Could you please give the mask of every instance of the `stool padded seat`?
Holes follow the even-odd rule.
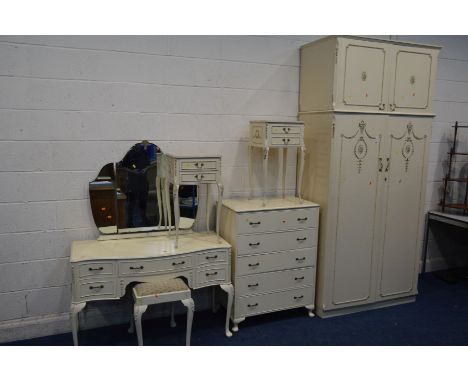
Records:
[[[157,281],[149,283],[142,283],[138,284],[133,288],[136,295],[136,297],[141,297],[155,295],[164,293],[190,291],[190,289],[182,279],[178,278],[171,279],[162,281]]]

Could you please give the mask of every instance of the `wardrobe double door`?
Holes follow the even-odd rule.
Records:
[[[334,309],[416,294],[422,210],[424,201],[428,147],[430,140],[431,118],[400,116],[356,114],[336,114],[334,119],[331,164],[331,177],[328,214],[329,228],[328,236],[331,252],[327,256],[330,263],[328,267],[326,309]]]

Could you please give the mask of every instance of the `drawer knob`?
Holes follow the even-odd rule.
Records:
[[[248,284],[248,287],[258,287],[259,285],[258,281],[257,283],[253,284]]]
[[[101,285],[97,286],[89,286],[90,291],[91,290],[98,289],[103,289],[104,287],[104,285]]]
[[[250,304],[246,305],[250,308],[259,306],[258,305],[258,303],[254,303],[256,304]]]
[[[289,133],[291,128],[289,127],[283,127],[284,134],[285,133]]]
[[[197,180],[200,179],[204,179],[204,175],[202,174],[196,174],[195,177]]]
[[[131,270],[140,270],[144,269],[144,266],[135,267],[131,266],[128,268]]]
[[[101,209],[99,209],[103,212],[106,211],[106,207],[101,207]]]
[[[297,218],[297,221],[306,221],[309,219],[306,217],[302,218]]]
[[[218,255],[214,255],[212,256],[208,256],[204,257],[207,259],[205,260],[216,259],[218,258]]]
[[[294,279],[295,281],[304,280],[304,276],[300,277],[295,277]]]
[[[302,295],[298,296],[294,296],[294,300],[302,299],[304,296]]]
[[[214,276],[218,274],[217,270],[216,272],[210,272],[212,273],[208,272],[207,271],[206,276]]]
[[[303,238],[297,238],[296,240],[300,242],[304,241],[308,238],[305,237]]]
[[[296,261],[303,261],[307,258],[305,257],[301,257],[303,258],[296,258]]]
[[[94,268],[90,267],[87,269],[90,271],[102,271],[104,268],[102,266],[98,268]]]
[[[181,265],[185,264],[185,261],[180,261],[182,262],[173,262],[172,265],[174,266]]]
[[[247,264],[251,267],[259,266],[261,264],[259,262],[252,264]]]
[[[109,220],[113,219],[112,218],[112,215],[108,215],[107,218]]]
[[[284,138],[282,139],[283,143],[288,144],[290,142],[290,138]]]
[[[249,243],[249,246],[254,247],[255,246],[259,246],[260,244],[260,242],[256,242],[258,243]]]
[[[253,226],[258,225],[262,224],[261,223],[260,221],[256,222],[249,222],[249,224]]]

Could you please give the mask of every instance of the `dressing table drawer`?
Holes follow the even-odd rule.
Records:
[[[188,268],[192,268],[192,256],[179,256],[181,257],[176,257],[159,259],[135,261],[121,261],[119,264],[119,276],[128,276],[137,274],[141,275],[146,274],[150,274],[159,273],[182,269]]]
[[[271,130],[272,132],[272,136],[279,135],[292,134],[296,134],[300,135],[303,129],[303,126],[281,126],[276,125],[278,126],[272,126]]]
[[[286,146],[284,147],[291,146],[299,146],[301,142],[301,137],[299,136],[272,136],[271,141],[272,146]]]
[[[191,183],[204,182],[202,183],[211,182],[216,182],[217,178],[217,173],[215,172],[198,172],[194,173],[188,172],[183,172],[180,174],[181,182],[182,183],[187,182]]]
[[[310,228],[318,227],[318,209],[314,208],[304,208],[300,209],[279,210],[263,212],[250,212],[238,214],[237,219],[237,234],[247,234],[264,232],[281,231]]]
[[[95,296],[109,296],[107,297],[115,296],[115,284],[114,280],[108,280],[106,281],[80,282],[78,290],[79,296],[80,299],[84,299],[89,298]]]
[[[187,161],[183,160],[180,163],[180,171],[182,172],[189,171],[212,170],[216,170],[220,167],[219,165],[219,161],[215,160],[191,160]]]
[[[196,263],[199,266],[201,266],[223,262],[227,262],[229,260],[229,256],[227,251],[215,251],[217,252],[213,252],[201,253],[196,255],[197,258]]]
[[[197,287],[205,286],[211,283],[219,284],[221,282],[227,281],[227,265],[221,265],[217,267],[212,267],[205,269],[199,269],[196,273],[196,281]]]
[[[78,270],[78,274],[79,278],[83,278],[95,276],[114,276],[114,263],[99,263],[91,263],[83,264],[79,265]]]
[[[237,255],[239,256],[251,254],[258,254],[276,251],[291,250],[307,248],[311,248],[316,246],[317,237],[315,228],[310,228],[310,229],[282,232],[265,233],[252,235],[243,235],[237,237]]]

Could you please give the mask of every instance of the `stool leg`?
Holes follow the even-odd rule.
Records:
[[[186,340],[186,346],[190,346],[191,334],[192,325],[194,310],[194,302],[192,298],[190,298],[181,301],[183,305],[187,307],[187,319]]]
[[[176,328],[176,323],[174,317],[174,302],[172,302],[171,305],[171,316],[170,327],[174,328],[175,326]]]
[[[139,346],[143,346],[142,325],[141,323],[142,315],[146,310],[147,309],[147,305],[135,305],[134,308],[134,318],[136,327],[138,343]]]

